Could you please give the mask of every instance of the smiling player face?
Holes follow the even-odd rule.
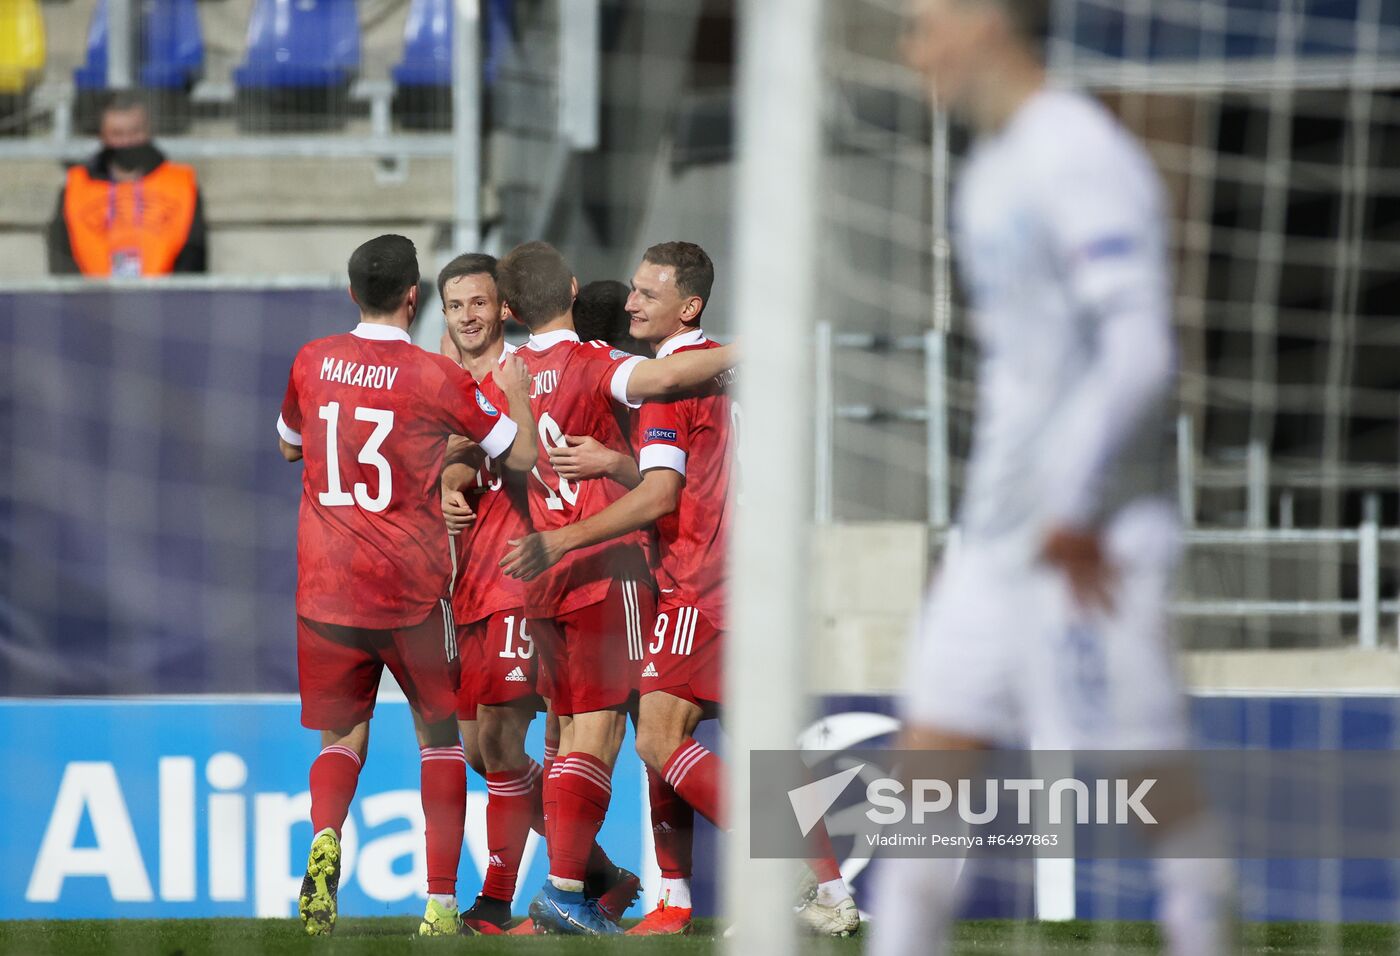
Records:
[[[699,297],[683,297],[676,284],[674,267],[643,261],[633,275],[632,288],[625,306],[630,318],[629,331],[634,338],[654,345],[687,328],[687,322],[693,322],[701,310]]]
[[[503,316],[495,282],[487,272],[451,278],[443,286],[443,306],[446,328],[455,345],[465,355],[477,355],[500,340],[502,336]]]

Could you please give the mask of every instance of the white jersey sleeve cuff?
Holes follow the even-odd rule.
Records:
[[[687,452],[673,445],[645,445],[640,451],[638,461],[639,471],[644,472],[652,469],[663,468],[672,470],[683,476],[686,476]]]
[[[635,356],[621,363],[614,371],[611,381],[611,392],[614,399],[619,403],[633,409],[640,408],[641,404],[639,400],[635,402],[629,399],[628,387],[631,375],[639,364],[646,360],[640,356]]]
[[[291,445],[301,447],[303,443],[302,436],[297,432],[291,429],[285,422],[280,413],[277,422],[277,430],[282,439]]]
[[[478,443],[487,456],[493,459],[497,459],[501,457],[509,450],[515,439],[518,432],[518,427],[514,421],[502,416],[483,440]]]

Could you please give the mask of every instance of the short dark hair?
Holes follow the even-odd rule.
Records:
[[[125,111],[135,109],[141,109],[150,115],[150,106],[145,96],[135,90],[115,90],[107,95],[102,101],[100,113],[104,114],[110,111]]]
[[[683,241],[673,241],[653,245],[644,252],[643,260],[659,266],[666,266],[674,268],[677,289],[683,297],[697,296],[706,304],[710,296],[714,278],[714,267],[710,258],[700,245]]]
[[[1050,0],[992,0],[1001,8],[1008,20],[1018,33],[1034,46],[1038,54],[1043,57],[1050,30]]]
[[[531,241],[515,247],[497,265],[497,285],[502,303],[508,306],[516,320],[532,330],[556,316],[569,311],[573,302],[572,269],[559,251],[549,244],[541,241]]]
[[[470,275],[487,274],[495,281],[497,276],[497,259],[489,254],[479,253],[466,253],[455,257],[444,266],[437,276],[437,289],[440,301],[445,304],[445,285],[452,279]]]
[[[389,234],[379,236],[364,243],[353,252],[348,263],[348,272],[352,291],[363,312],[369,315],[389,315],[399,308],[410,289],[419,283],[420,273],[414,245],[409,239],[400,235]]]
[[[617,348],[639,354],[650,354],[649,348],[630,335],[630,317],[625,308],[630,289],[626,284],[616,280],[596,280],[581,287],[573,306],[574,327],[582,341],[604,341]]]

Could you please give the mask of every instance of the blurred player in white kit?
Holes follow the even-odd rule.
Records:
[[[1165,420],[1173,373],[1170,275],[1164,190],[1144,149],[1090,97],[1048,87],[1042,50],[1047,24],[1046,0],[911,0],[903,54],[937,104],[972,129],[975,144],[960,180],[954,204],[954,241],[981,351],[976,428],[961,513],[962,545],[945,561],[928,598],[913,645],[904,708],[907,749],[954,750],[1034,746],[1045,749],[1178,750],[1188,743],[1184,698],[1176,680],[1167,630],[1168,587],[1177,556],[1177,527],[1166,492]],[[1205,956],[1230,951],[1232,864],[1189,856],[1212,837],[1207,816],[1188,800],[1156,839],[1160,917],[1171,954]],[[956,911],[958,859],[887,859],[877,882],[871,953],[880,956],[944,953]]]

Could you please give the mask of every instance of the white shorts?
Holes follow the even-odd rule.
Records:
[[[1135,505],[1119,514],[1106,533],[1106,548],[1118,574],[1113,611],[1086,613],[1077,607],[1060,572],[970,541],[948,560],[933,585],[912,644],[904,717],[912,725],[978,738],[996,746],[1047,749],[1154,750],[1184,748],[1188,741],[1185,703],[1170,644],[1167,607],[1178,550],[1177,521],[1166,505]]]

